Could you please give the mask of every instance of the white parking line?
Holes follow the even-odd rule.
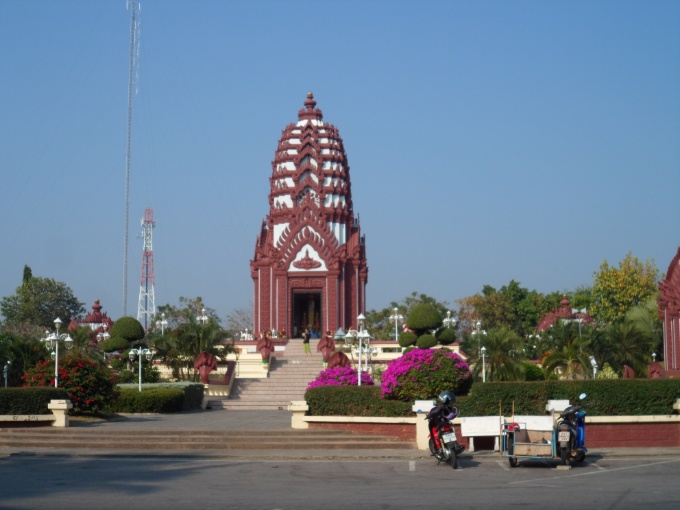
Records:
[[[415,472],[416,468],[416,462],[414,461],[409,461],[409,472]]]
[[[672,463],[676,463],[680,462],[680,459],[673,459],[675,460],[670,460],[636,465],[610,469],[597,467],[601,470],[594,472],[589,472],[591,471],[575,473],[571,472],[562,476],[557,477],[525,480],[509,482],[509,484],[518,484],[540,482],[544,482],[550,479],[557,479],[567,477],[587,476],[612,472],[616,471],[650,467],[651,466]]]

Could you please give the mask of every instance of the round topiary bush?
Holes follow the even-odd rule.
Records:
[[[440,345],[449,345],[455,343],[457,339],[456,330],[451,328],[445,328],[439,333],[438,338]]]
[[[407,331],[403,331],[399,336],[398,344],[402,347],[407,347],[415,345],[418,337],[414,333]]]
[[[430,349],[414,349],[389,363],[382,376],[381,390],[384,398],[411,402],[418,399],[432,399],[445,390],[453,391],[457,395],[463,395],[467,394],[472,384],[472,374],[467,363],[460,358],[457,354],[447,349],[434,350]]]
[[[122,360],[118,358],[115,358],[111,360],[109,364],[111,368],[115,370],[119,370],[123,365],[123,361]]]
[[[128,349],[130,346],[129,342],[123,338],[119,337],[110,337],[99,344],[100,349],[104,352],[122,351]]]
[[[407,325],[409,329],[414,330],[418,336],[441,327],[442,323],[442,318],[437,309],[433,305],[426,303],[422,303],[413,307],[407,317]]]
[[[416,343],[418,348],[423,349],[429,349],[435,346],[438,342],[437,338],[430,334],[426,334],[419,336]]]
[[[135,342],[144,338],[145,336],[144,328],[138,320],[133,317],[123,317],[117,320],[116,320],[111,329],[111,337],[119,337],[131,342]]]

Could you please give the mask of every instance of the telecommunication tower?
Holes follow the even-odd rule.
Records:
[[[142,260],[139,297],[137,319],[143,326],[146,332],[152,323],[156,311],[155,306],[155,297],[154,286],[155,282],[154,271],[152,239],[152,231],[156,224],[153,218],[153,209],[147,208],[141,221],[143,230],[141,234],[144,241],[142,256]]]

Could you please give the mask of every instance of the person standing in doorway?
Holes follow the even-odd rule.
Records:
[[[308,328],[305,328],[302,335],[303,341],[303,346],[305,355],[307,355],[311,356],[310,342],[311,334]]]

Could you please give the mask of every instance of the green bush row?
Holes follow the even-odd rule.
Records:
[[[122,388],[117,400],[111,403],[109,411],[123,413],[170,413],[182,411],[184,403],[184,392],[179,388],[144,388],[141,392],[137,389],[127,388]]]
[[[586,393],[585,408],[589,416],[626,416],[667,415],[673,412],[673,405],[680,396],[680,379],[622,379],[614,380],[503,382],[477,383],[473,385],[469,395],[456,400],[461,416],[490,416],[502,414],[509,417],[513,414],[522,415],[545,415],[547,400],[569,400],[575,404],[580,393]],[[368,416],[385,417],[412,416],[411,406],[414,402],[387,401],[380,398],[380,388],[373,386],[328,386],[311,389],[305,395],[312,416]]]
[[[109,411],[124,413],[169,413],[199,409],[202,403],[204,387],[202,384],[186,383],[170,383],[144,384],[140,393],[137,385],[131,384],[119,384],[120,394],[117,400],[111,404]]]
[[[580,393],[586,393],[585,408],[589,416],[626,416],[663,415],[672,414],[673,404],[680,395],[680,379],[622,379],[618,380],[549,381],[475,383],[468,397],[459,399],[458,405],[462,416],[481,416],[498,415],[501,410],[504,416],[512,415],[514,402],[514,413],[528,415],[545,415],[547,400],[569,400],[574,404]]]
[[[381,399],[381,389],[376,386],[324,386],[308,390],[305,394],[305,399],[309,406],[311,415],[326,416],[363,416],[386,417],[398,417],[410,415],[412,403]]]
[[[52,414],[47,407],[51,399],[68,399],[68,393],[64,388],[44,387],[13,387],[0,389],[0,415],[29,415]]]

